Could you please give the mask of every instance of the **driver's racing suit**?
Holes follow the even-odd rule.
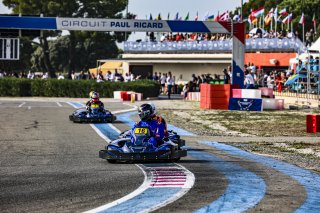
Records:
[[[133,134],[134,129],[137,127],[148,127],[154,134],[154,136],[150,138],[149,142],[154,146],[156,147],[161,144],[163,139],[165,135],[165,132],[163,123],[159,123],[158,121],[153,119],[150,119],[146,121],[140,121],[135,124],[131,131]]]
[[[102,112],[104,111],[104,105],[101,101],[93,102],[93,100],[89,100],[86,104],[86,109],[91,112],[91,105],[95,104],[99,105],[99,111]]]

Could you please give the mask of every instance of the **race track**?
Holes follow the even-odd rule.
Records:
[[[108,102],[107,106],[110,111],[117,112],[118,121],[112,125],[104,124],[97,125],[77,124],[70,122],[68,117],[74,109],[84,103],[75,101],[70,102],[35,99],[0,99],[0,212],[126,212],[240,212],[320,212],[320,175],[283,162],[245,152],[233,147],[204,138],[177,128],[186,140],[188,150],[188,157],[184,158],[177,164],[170,163],[150,164],[111,164],[97,157],[99,150],[104,148],[107,139],[113,139],[119,132],[128,129],[137,118],[135,112],[126,112],[133,107],[117,102]]]

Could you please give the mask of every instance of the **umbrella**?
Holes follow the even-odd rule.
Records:
[[[306,78],[307,76],[303,74],[296,74],[292,76],[285,82],[285,84],[283,85],[287,86],[292,84],[298,80],[300,78]]]
[[[256,34],[260,33],[262,36],[265,32],[266,31],[260,28],[252,28],[254,29],[250,30],[249,34]]]

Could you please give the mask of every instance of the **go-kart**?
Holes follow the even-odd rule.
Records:
[[[116,120],[116,116],[111,113],[110,111],[103,109],[104,110],[99,109],[99,105],[97,104],[92,104],[90,108],[89,109],[83,108],[75,110],[69,117],[70,120],[76,123],[104,123],[109,122],[111,123],[115,121]]]
[[[175,133],[171,131],[169,136],[160,141],[160,143],[156,148],[151,142],[151,140],[155,140],[154,135],[150,127],[142,126],[137,126],[132,130],[127,131],[120,134],[119,138],[113,141],[106,146],[105,150],[100,150],[99,157],[105,159],[110,163],[123,162],[148,161],[166,161],[175,162],[179,161],[181,157],[187,156],[187,150],[180,148],[185,145],[185,141],[180,139],[180,136]]]

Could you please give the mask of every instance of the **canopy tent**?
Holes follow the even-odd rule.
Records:
[[[310,52],[310,57],[312,54],[313,58],[319,57],[320,55],[319,56],[320,48],[320,38],[318,38],[316,42],[308,49]],[[308,59],[309,55],[308,53],[304,53],[300,54],[298,58],[301,60],[303,60],[304,58],[304,60]]]
[[[316,42],[309,48],[309,50],[316,51],[320,51],[320,38],[318,38]]]
[[[101,65],[96,68],[89,69],[89,72],[95,74],[95,76],[98,72],[102,71],[103,75],[105,76],[107,72],[107,71],[111,71],[112,73],[116,70],[120,73],[124,72],[123,71],[123,66],[122,68],[123,63],[118,61],[108,61]]]

